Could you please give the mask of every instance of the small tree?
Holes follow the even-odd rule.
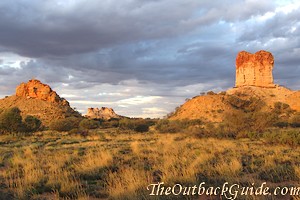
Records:
[[[24,130],[24,126],[22,122],[22,118],[20,114],[22,112],[16,107],[12,107],[14,108],[10,108],[2,112],[0,116],[0,129],[4,131],[5,132],[11,132],[9,133],[15,132],[19,132]]]
[[[79,127],[85,129],[95,129],[99,127],[99,122],[94,120],[88,119],[84,119],[79,123]]]
[[[74,118],[72,117],[68,117],[70,118],[59,119],[55,121],[51,122],[50,126],[48,127],[52,130],[61,131],[69,131],[74,128],[78,128],[78,124],[74,123]]]
[[[132,119],[124,118],[119,121],[119,128],[124,129],[135,130],[133,131],[140,132],[145,132],[149,131],[149,126],[153,123],[150,121],[148,121],[144,119]]]
[[[28,117],[27,115],[24,121],[24,123],[26,130],[26,131],[30,132],[34,132],[38,130],[41,126],[42,123],[41,122],[39,119],[33,116],[28,115]]]

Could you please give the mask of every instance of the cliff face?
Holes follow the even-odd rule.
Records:
[[[262,51],[259,51],[254,54],[249,53],[245,51],[239,52],[236,59],[236,82],[235,86],[237,87],[246,86],[254,86],[271,88],[275,86],[273,82],[273,77],[272,72],[274,63],[274,59],[273,55],[269,52],[261,50]]]
[[[37,99],[42,100],[53,103],[61,103],[65,105],[69,105],[69,103],[65,100],[59,97],[59,96],[56,92],[51,89],[49,85],[41,83],[39,80],[31,79],[33,80],[30,80],[26,83],[21,83],[16,89],[16,96],[25,98],[30,99]]]
[[[99,119],[108,120],[114,118],[118,119],[121,118],[120,116],[116,114],[112,108],[103,107],[101,108],[88,108],[88,110],[86,116],[87,117],[93,119]]]

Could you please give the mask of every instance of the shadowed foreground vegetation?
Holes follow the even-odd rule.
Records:
[[[246,186],[252,183],[259,184],[266,181],[271,188],[278,186],[290,186],[299,184],[300,176],[300,148],[296,146],[270,144],[263,138],[255,140],[245,139],[233,139],[201,138],[194,134],[184,133],[165,134],[151,133],[136,133],[132,131],[111,128],[107,129],[94,129],[86,136],[64,132],[49,131],[37,132],[27,136],[15,134],[0,135],[0,199],[129,199],[194,199],[190,197],[175,196],[155,197],[150,197],[146,188],[149,184],[161,181],[170,186],[176,183],[191,186],[204,182],[209,186],[221,186],[224,182],[235,183]],[[247,199],[264,199],[250,196]]]

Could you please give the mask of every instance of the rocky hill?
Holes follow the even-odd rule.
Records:
[[[119,119],[123,117],[121,116],[116,114],[112,108],[102,107],[100,108],[88,108],[87,114],[85,116],[92,119],[96,119],[109,120],[113,118],[115,119]]]
[[[76,117],[81,117],[81,115],[70,107],[68,101],[60,97],[56,92],[51,89],[49,85],[44,84],[38,80],[33,79],[28,81],[27,83],[21,83],[16,89],[16,94],[5,98],[0,100],[0,108],[3,109],[14,107],[18,107],[21,111],[21,116],[31,115],[36,117],[40,119],[45,126],[49,125],[53,121],[57,119],[69,117],[73,116]]]
[[[260,51],[253,54],[243,51],[237,55],[236,62],[236,83],[235,87],[227,91],[216,94],[212,92],[208,93],[207,95],[197,96],[186,102],[175,111],[169,118],[170,120],[183,119],[201,119],[205,121],[215,122],[219,122],[223,121],[225,112],[232,112],[238,108],[238,106],[245,104],[256,103],[261,102],[263,112],[264,111],[271,111],[278,102],[289,105],[290,109],[300,113],[300,91],[293,91],[282,86],[274,85],[272,72],[274,63],[274,57],[270,52]]]

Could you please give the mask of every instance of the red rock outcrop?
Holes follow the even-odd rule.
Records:
[[[67,105],[69,105],[69,103],[65,100],[64,99],[59,97],[59,96],[56,92],[51,89],[49,85],[45,84],[38,80],[33,79],[31,80],[30,80],[26,83],[21,83],[16,89],[16,96],[21,97],[27,98],[28,99],[32,98],[33,99],[37,99],[42,100],[53,103],[61,103]]]
[[[274,59],[273,55],[269,52],[262,50],[253,54],[243,51],[239,52],[236,59],[236,82],[235,87],[248,86],[268,87],[269,88],[275,87],[274,83],[273,82],[273,77],[272,72],[274,63]]]
[[[300,112],[300,91],[294,91],[279,85],[275,85],[273,82],[273,77],[272,73],[274,62],[274,56],[269,52],[261,50],[253,54],[243,51],[238,54],[236,60],[236,87],[220,93],[220,94],[197,96],[186,102],[177,109],[169,118],[171,120],[194,119],[200,119],[204,121],[215,122],[223,122],[225,115],[223,114],[236,111],[236,107],[232,106],[232,99],[250,100],[253,97],[262,101],[264,104],[262,111],[267,112],[271,112],[277,102],[288,104],[293,111]]]
[[[120,116],[116,114],[112,108],[102,107],[100,108],[88,108],[88,110],[86,116],[87,117],[93,119],[99,119],[108,120],[114,118],[118,119],[121,118]]]
[[[45,126],[49,126],[51,122],[64,118],[73,117],[78,118],[82,118],[81,114],[71,108],[67,100],[60,98],[58,94],[50,88],[50,86],[42,83],[41,81],[32,79],[25,83],[21,83],[16,89],[16,95],[8,96],[0,100],[0,110],[3,109],[3,110],[14,107],[18,107],[21,111],[21,114],[23,118],[29,115],[34,116],[40,119]]]

